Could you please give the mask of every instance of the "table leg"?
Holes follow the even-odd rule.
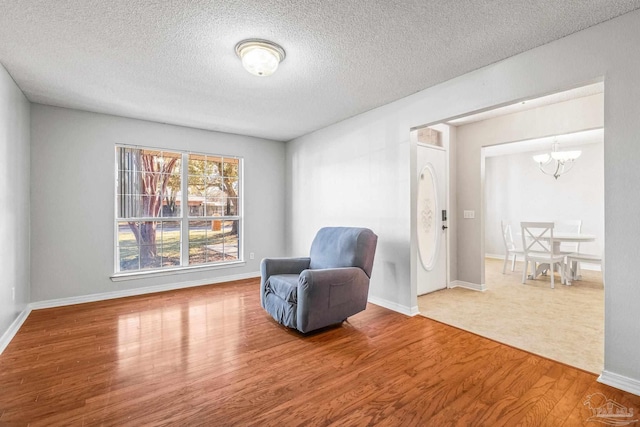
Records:
[[[567,265],[568,271],[569,270],[566,275],[569,277],[571,281],[575,280],[579,280],[582,278],[581,277],[578,273],[578,261],[572,260],[571,264]]]
[[[535,271],[535,276],[534,278],[540,275],[542,275],[546,274],[547,271],[550,270],[550,265],[547,263],[540,263],[542,264],[538,265]]]

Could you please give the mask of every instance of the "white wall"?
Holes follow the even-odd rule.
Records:
[[[321,131],[287,144],[287,173],[289,209],[287,237],[288,251],[293,256],[308,256],[311,242],[318,229],[324,226],[358,226],[370,228],[379,236],[373,271],[370,296],[397,304],[402,311],[409,311],[412,303],[407,289],[404,284],[410,282],[410,272],[408,266],[410,249],[408,244],[410,231],[407,225],[410,217],[409,186],[409,132],[392,132],[385,121],[373,123],[367,120],[361,124],[356,121],[352,128],[338,132],[329,131],[328,136]]]
[[[499,222],[503,219],[511,219],[517,228],[520,221],[531,221],[582,220],[582,232],[595,235],[597,241],[580,244],[580,252],[601,254],[604,247],[604,165],[603,157],[604,144],[600,143],[572,146],[570,150],[581,150],[582,154],[571,170],[557,180],[540,172],[537,163],[533,162],[531,152],[500,156],[486,158],[485,175],[485,254],[504,255],[505,251]]]
[[[407,309],[416,305],[416,290],[409,277],[411,237],[415,232],[414,205],[410,201],[413,146],[407,144],[410,127],[438,123],[446,119],[572,88],[605,79],[605,225],[606,239],[605,340],[605,370],[608,378],[621,378],[640,391],[640,324],[637,320],[637,302],[640,298],[640,288],[635,267],[640,223],[636,213],[640,211],[640,142],[640,55],[633,55],[640,40],[640,11],[636,11],[443,83],[392,103],[294,140],[287,147],[288,213],[288,250],[294,254],[306,253],[313,236],[320,225],[331,223],[359,224],[371,227],[381,236],[372,279],[371,296],[385,299]],[[481,214],[481,146],[457,148],[457,220],[461,221],[463,209],[474,209]],[[481,248],[483,244],[482,215],[478,221],[458,222],[458,280],[480,283],[483,276]]]
[[[199,281],[258,272],[260,259],[267,256],[282,256],[284,252],[284,170],[285,144],[256,138],[199,130],[132,119],[33,104],[31,112],[31,185],[32,225],[31,230],[31,301],[35,302],[160,285]],[[116,282],[110,280],[114,267],[114,144],[128,144],[239,156],[244,157],[244,241],[246,265],[213,270]],[[249,252],[255,252],[255,260],[248,259]]]
[[[29,302],[30,292],[29,253],[29,224],[30,220],[29,201],[29,191],[30,115],[29,102],[4,68],[0,64],[0,242],[0,274],[2,278],[0,282],[0,337],[4,334]],[[12,292],[15,287],[15,301]]]

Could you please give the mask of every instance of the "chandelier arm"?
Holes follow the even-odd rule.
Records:
[[[575,162],[574,160],[564,161],[556,161],[550,160],[543,163],[539,161],[538,165],[541,172],[547,175],[552,176],[557,180],[559,176],[564,174],[571,170]],[[544,169],[548,166],[554,163],[555,161],[555,168],[551,170]]]
[[[546,166],[550,164],[550,161],[549,161],[545,163],[538,163],[539,168],[541,172],[545,174],[550,176],[554,176],[554,172],[550,172],[544,169]]]
[[[564,163],[562,162],[556,161],[556,168],[554,173],[553,174],[554,179],[556,179],[557,180],[559,176],[563,173],[564,173]]]

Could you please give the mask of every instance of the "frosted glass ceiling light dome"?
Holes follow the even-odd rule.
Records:
[[[285,59],[286,54],[283,48],[272,42],[261,39],[248,39],[239,42],[235,48],[236,53],[241,60],[245,69],[256,76],[268,76],[272,74],[277,70],[279,63]]]

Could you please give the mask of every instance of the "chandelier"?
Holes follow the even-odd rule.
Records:
[[[551,151],[552,152],[533,156],[533,160],[538,164],[540,170],[545,174],[552,176],[556,179],[561,175],[569,171],[573,166],[576,159],[580,157],[581,153],[579,150],[573,151],[558,151],[558,143],[555,139]]]

